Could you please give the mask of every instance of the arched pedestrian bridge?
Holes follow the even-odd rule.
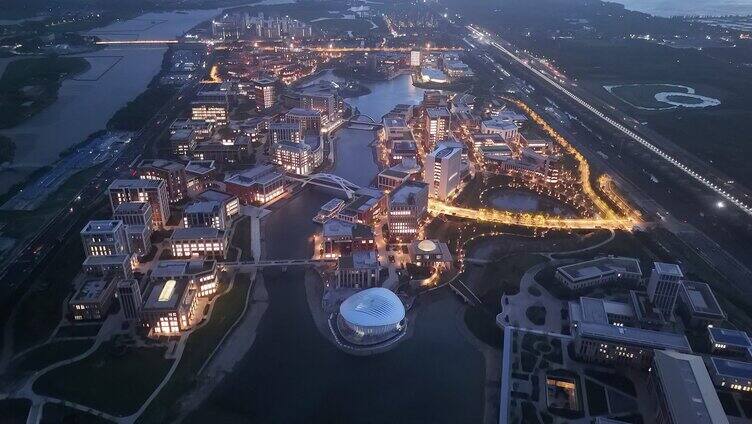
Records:
[[[287,173],[287,179],[301,182],[303,187],[309,184],[329,189],[337,190],[343,192],[348,199],[351,199],[360,186],[351,182],[348,180],[334,174],[322,173],[307,175],[302,175],[291,173]]]

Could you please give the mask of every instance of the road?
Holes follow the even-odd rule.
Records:
[[[653,153],[688,175],[702,185],[738,207],[752,217],[752,208],[749,204],[742,200],[740,195],[723,188],[723,183],[716,176],[694,170],[681,159],[670,154],[649,141],[596,107],[581,98],[552,78],[530,65],[530,60],[512,52],[512,46],[508,44],[502,45],[503,41],[492,36],[488,33],[468,24],[467,29],[477,36],[487,38],[489,44],[525,68],[530,72],[550,85],[564,95],[579,104],[612,127],[643,146]]]
[[[629,194],[649,217],[660,217],[660,224],[673,233],[709,265],[727,278],[736,288],[745,293],[752,291],[748,282],[752,279],[752,273],[745,264],[752,256],[746,254],[745,248],[749,242],[739,220],[749,218],[745,211],[734,212],[732,207],[725,211],[709,211],[709,207],[715,208],[706,198],[717,196],[716,192],[702,189],[706,187],[693,184],[694,179],[682,169],[641,147],[636,143],[619,143],[619,134],[628,139],[619,129],[588,110],[542,78],[527,65],[508,55],[502,55],[494,60],[505,59],[503,65],[523,78],[524,83],[534,84],[539,89],[517,93],[523,100],[541,114],[546,114],[544,107],[550,104],[546,95],[551,96],[560,100],[559,109],[567,112],[571,120],[567,123],[550,121],[552,126],[586,156],[590,162],[613,177],[618,187]],[[659,184],[654,181],[654,175],[661,175],[664,180]]]
[[[179,90],[147,123],[117,155],[103,165],[97,175],[79,191],[61,211],[46,223],[40,223],[40,229],[18,252],[16,256],[0,274],[0,321],[5,321],[11,313],[14,304],[20,299],[41,270],[40,266],[60,248],[68,237],[77,237],[81,226],[102,203],[105,191],[111,181],[120,177],[130,176],[130,165],[138,160],[148,149],[153,147],[158,138],[166,131],[174,118],[187,107],[188,103],[198,90],[198,83],[192,83]]]

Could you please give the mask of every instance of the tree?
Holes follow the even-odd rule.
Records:
[[[5,136],[0,136],[0,164],[6,163],[11,163],[14,159],[16,147],[15,143],[9,138]]]

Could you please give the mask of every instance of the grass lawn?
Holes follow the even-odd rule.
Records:
[[[467,279],[473,289],[483,301],[485,306],[493,313],[499,313],[501,308],[500,301],[502,294],[514,295],[518,293],[520,281],[524,273],[530,268],[546,260],[543,256],[532,254],[516,254],[479,268],[470,265],[466,271]]]
[[[86,59],[77,57],[44,57],[42,58],[25,58],[11,62],[6,68],[0,80],[0,128],[11,128],[55,101],[61,81],[70,76],[87,70],[90,65]]]
[[[18,370],[23,371],[35,371],[57,362],[74,357],[88,350],[93,344],[93,340],[63,340],[59,341],[54,341],[36,348],[30,351],[14,362],[13,367]]]
[[[55,336],[59,338],[66,337],[96,337],[98,333],[101,328],[101,325],[95,324],[89,325],[69,325],[61,326]]]
[[[591,416],[603,415],[608,413],[608,406],[605,389],[600,385],[588,379],[584,379],[585,381],[587,399],[589,412]]]
[[[631,380],[621,374],[617,373],[604,372],[593,369],[586,369],[585,374],[589,377],[594,379],[606,385],[617,389],[631,396],[636,396],[636,391],[634,385]]]
[[[111,421],[99,417],[82,411],[59,404],[45,403],[43,410],[43,415],[41,420],[41,424],[56,424],[63,423],[86,424],[110,424]]]
[[[172,360],[164,359],[165,348],[129,348],[124,352],[115,352],[114,341],[102,344],[96,352],[84,359],[48,372],[35,382],[34,389],[37,393],[89,406],[114,415],[128,415],[136,411],[161,381],[171,366]]]
[[[531,306],[527,308],[526,313],[527,318],[535,325],[545,325],[546,319],[546,311],[545,307],[541,306]]]
[[[4,424],[25,424],[27,419],[28,414],[31,407],[31,402],[26,399],[2,399],[0,402],[0,421]]]
[[[249,274],[238,274],[232,290],[219,298],[216,302],[212,316],[208,323],[194,331],[189,338],[183,355],[177,369],[168,383],[147,409],[140,419],[138,423],[154,423],[169,422],[171,418],[178,400],[196,385],[196,373],[243,310],[246,298],[251,282]]]

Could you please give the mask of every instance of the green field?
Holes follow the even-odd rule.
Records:
[[[165,348],[128,348],[124,351],[119,351],[111,341],[102,344],[96,352],[81,360],[53,370],[40,377],[34,384],[34,390],[38,393],[81,404],[115,415],[128,415],[136,411],[162,380],[172,364],[172,360],[164,359]]]
[[[178,400],[196,385],[197,373],[212,352],[242,312],[251,282],[248,274],[239,274],[231,291],[224,294],[217,300],[210,320],[204,325],[193,332],[189,337],[183,355],[177,368],[169,382],[146,410],[140,419],[138,423],[154,423],[169,422]]]
[[[664,84],[627,84],[623,85],[616,85],[603,87],[609,92],[618,99],[631,106],[640,109],[669,109],[674,108],[670,105],[655,99],[655,94],[662,92],[689,92],[687,88],[674,85]]]
[[[42,369],[57,362],[74,357],[83,353],[93,345],[93,340],[62,340],[60,341],[54,341],[31,350],[13,363],[14,369],[22,371],[34,371]]]
[[[58,57],[54,57],[20,59],[10,63],[0,79],[0,128],[11,128],[41,110],[56,100],[58,90],[63,79],[85,71],[91,66],[86,59],[75,57]]]

